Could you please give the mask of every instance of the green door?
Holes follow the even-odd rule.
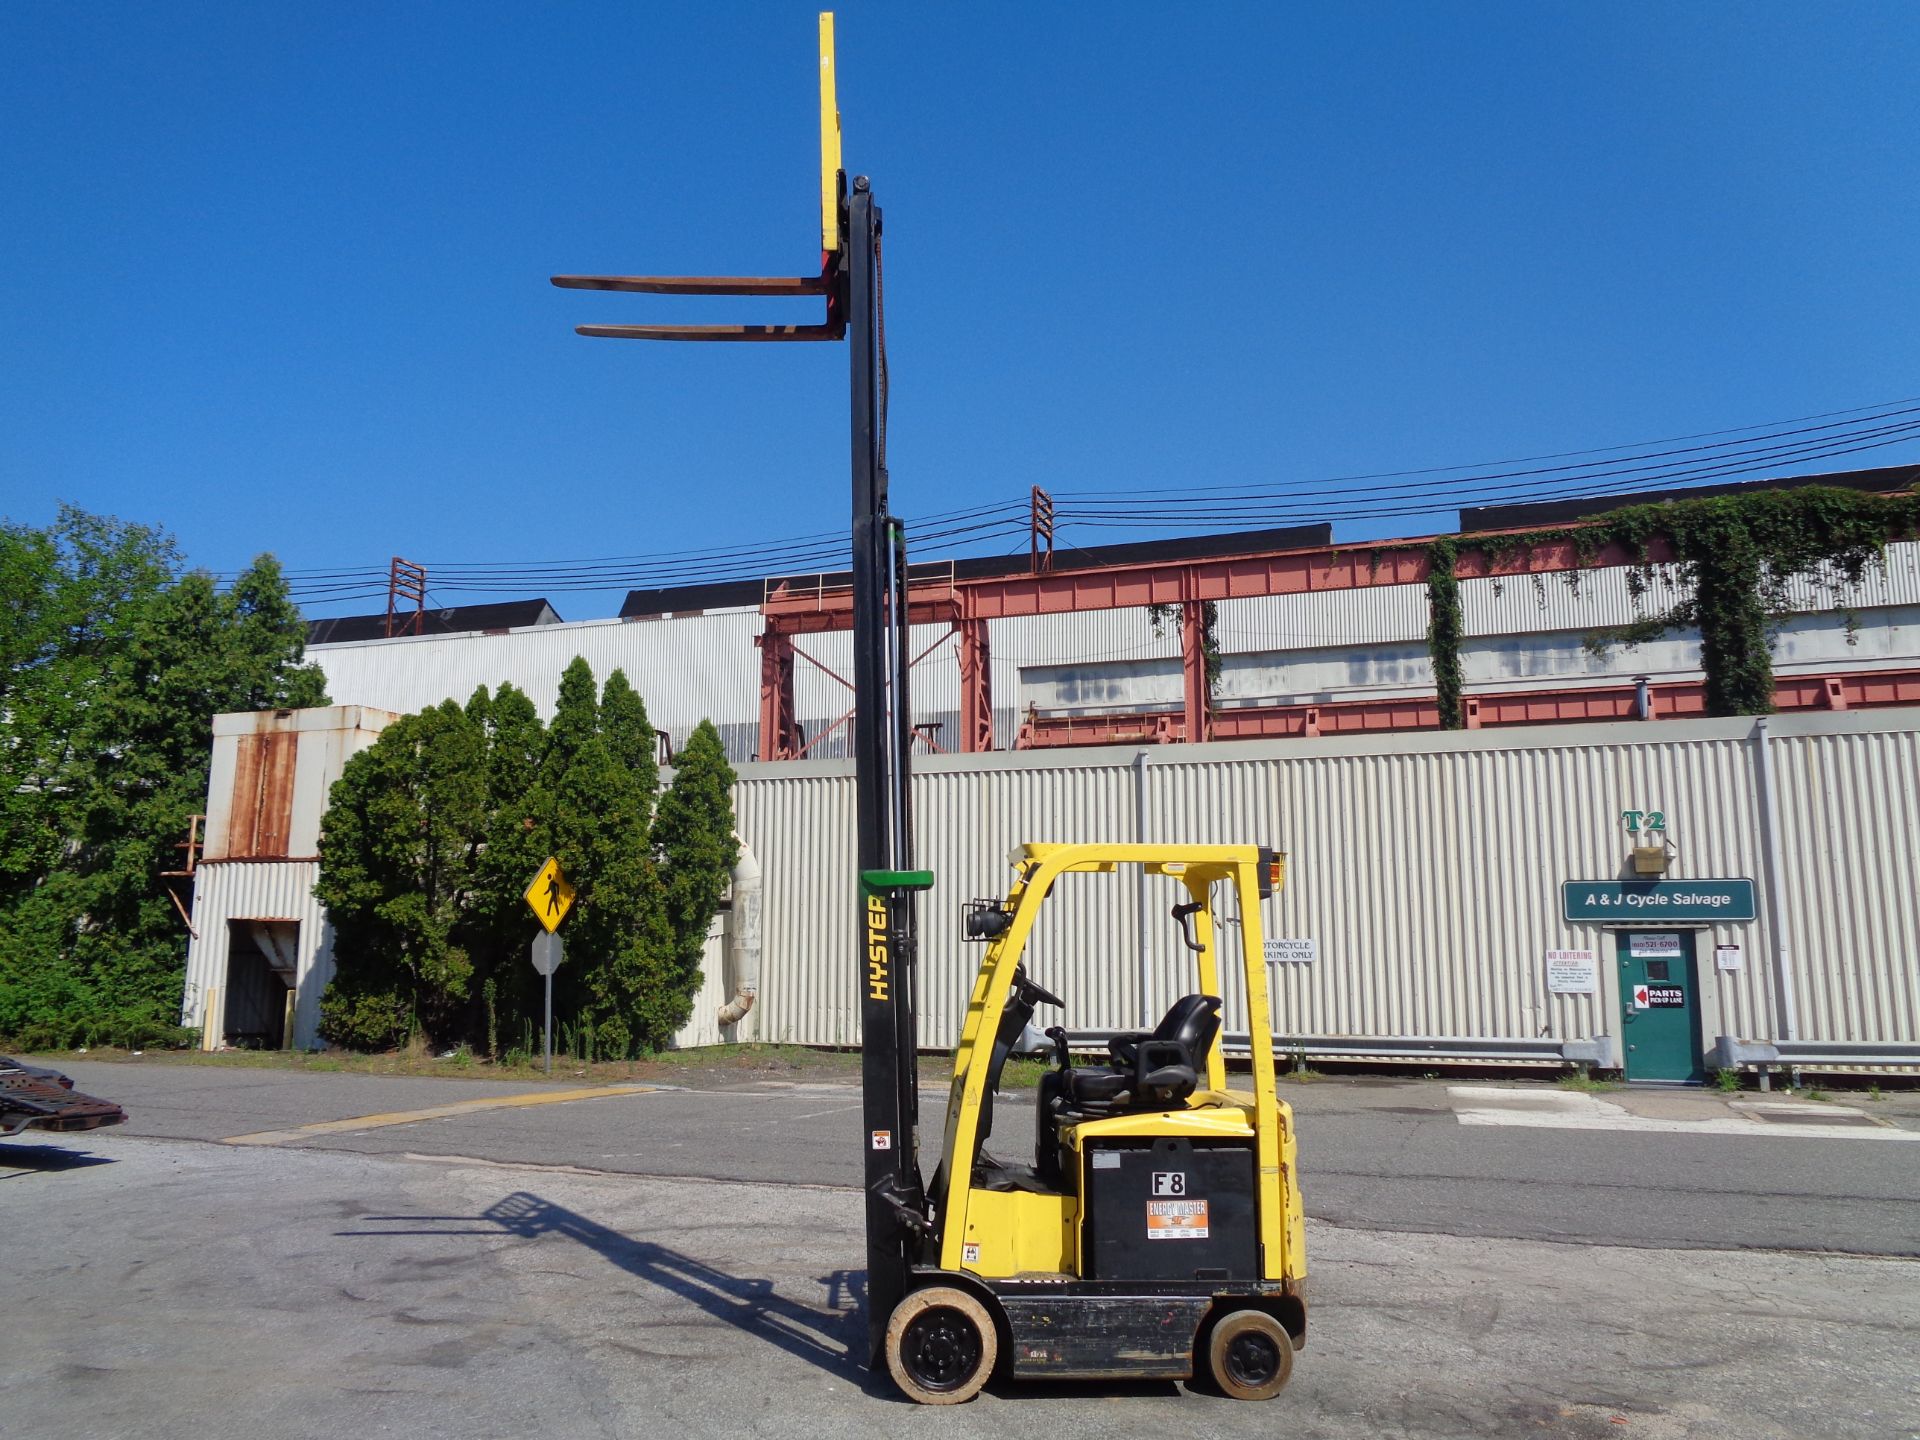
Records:
[[[1704,1078],[1697,1000],[1697,973],[1694,931],[1620,931],[1617,937],[1625,1076],[1629,1080],[1696,1082]]]

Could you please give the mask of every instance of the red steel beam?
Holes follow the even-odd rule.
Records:
[[[1431,568],[1426,538],[1233,556],[1137,563],[1079,570],[948,579],[911,588],[910,605],[915,624],[954,619],[991,619],[1424,583]],[[1573,538],[1541,543],[1496,562],[1485,544],[1515,530],[1462,537],[1455,573],[1458,578],[1518,576],[1671,561],[1673,552],[1664,540],[1652,540],[1642,558],[1623,545],[1608,545],[1583,561]],[[851,599],[847,590],[780,585],[768,593],[761,610],[770,625],[795,634],[852,628]]]
[[[957,625],[961,695],[959,723],[962,753],[989,752],[993,747],[993,727],[990,653],[988,629],[984,621],[964,621]]]
[[[1417,697],[1230,709],[1212,713],[1211,737],[1218,740],[1301,737],[1439,729],[1439,711],[1435,699]],[[1487,693],[1466,697],[1469,729],[1630,719],[1637,717],[1637,686],[1629,684],[1549,691]],[[1834,676],[1792,676],[1776,679],[1775,706],[1781,712],[1920,704],[1920,670],[1858,672]],[[1027,717],[1015,748],[1046,748],[1174,742],[1186,738],[1180,717],[1155,712],[1098,716]],[[1706,715],[1705,685],[1700,680],[1649,685],[1650,718],[1696,718]]]
[[[794,697],[794,667],[795,647],[790,636],[770,627],[755,641],[761,649],[761,698],[757,759],[764,761],[796,759],[801,747]]]
[[[1204,602],[1189,600],[1182,605],[1183,723],[1184,734],[1197,740],[1212,739],[1209,717],[1211,698],[1206,676]]]

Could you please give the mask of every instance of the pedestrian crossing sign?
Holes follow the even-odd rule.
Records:
[[[525,899],[546,931],[554,932],[570,910],[576,891],[563,874],[556,857],[549,857],[540,869],[525,892]]]

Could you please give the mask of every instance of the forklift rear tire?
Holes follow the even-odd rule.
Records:
[[[1216,1383],[1228,1397],[1252,1401],[1274,1398],[1290,1379],[1294,1348],[1291,1336],[1277,1320],[1265,1312],[1247,1309],[1224,1315],[1213,1327],[1209,1345],[1210,1370]]]
[[[899,1388],[915,1402],[938,1405],[960,1404],[974,1397],[992,1374],[997,1358],[998,1336],[993,1319],[978,1298],[954,1286],[934,1285],[910,1293],[895,1309],[887,1326],[885,1350],[889,1371]]]

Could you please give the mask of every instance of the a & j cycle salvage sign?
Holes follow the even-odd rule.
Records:
[[[1636,881],[1563,881],[1563,916],[1568,922],[1632,925],[1703,924],[1753,921],[1756,917],[1755,888],[1751,879],[1662,880]]]

